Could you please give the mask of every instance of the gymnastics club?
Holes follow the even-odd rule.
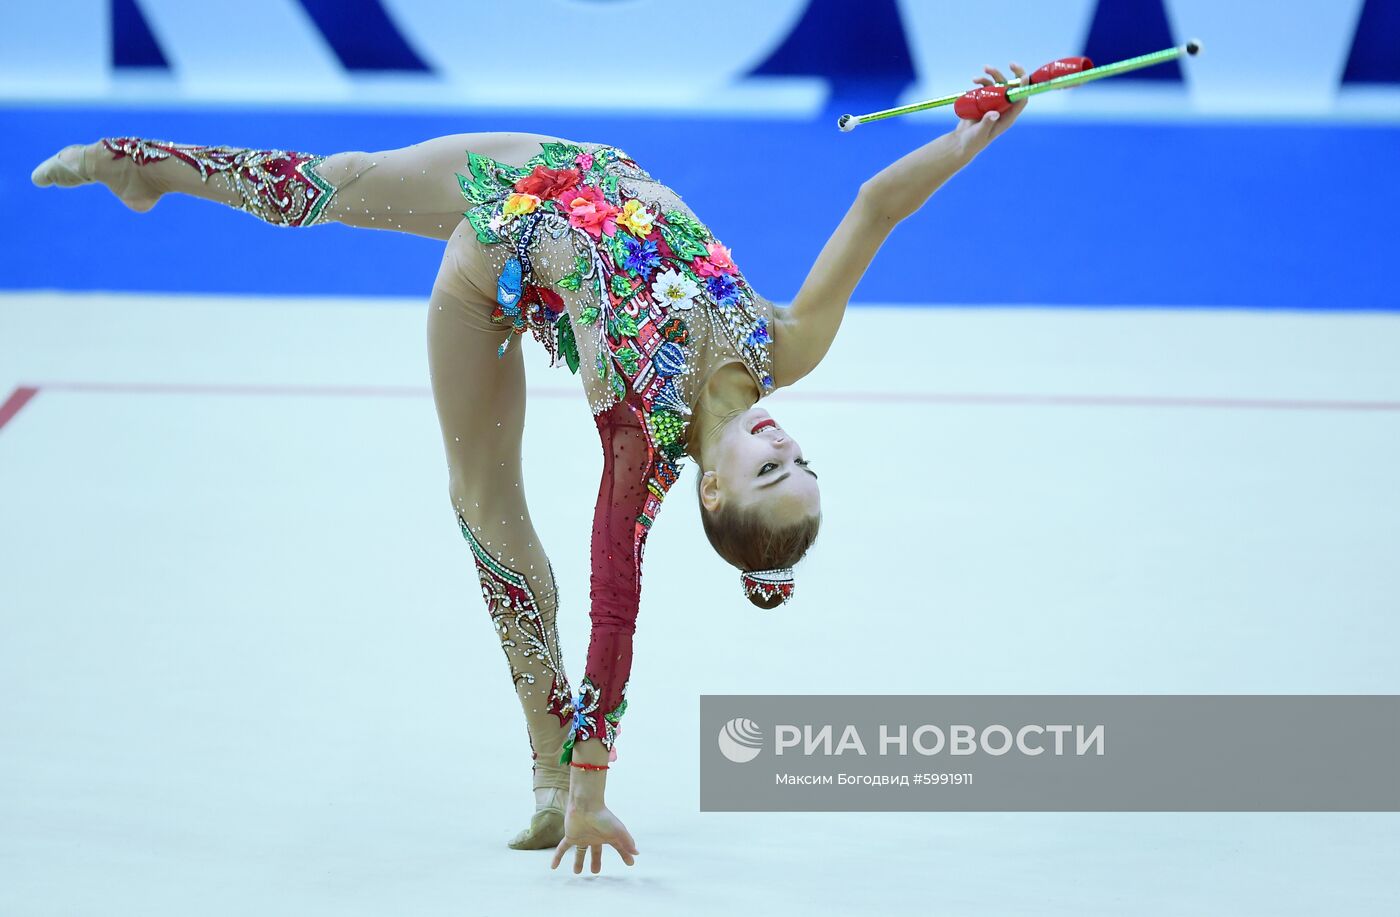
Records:
[[[988,111],[1004,111],[1016,102],[1035,94],[1070,87],[1175,60],[1183,54],[1195,56],[1202,50],[1202,43],[1194,39],[1184,45],[1094,68],[1088,58],[1066,58],[1048,64],[1031,74],[1028,86],[1020,79],[862,115],[843,114],[838,120],[838,127],[846,133],[860,124],[945,106],[952,104],[960,118],[977,121]]]

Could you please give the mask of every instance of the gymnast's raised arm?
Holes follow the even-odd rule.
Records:
[[[862,184],[850,208],[824,246],[790,306],[774,308],[774,380],[777,387],[791,385],[812,371],[824,358],[834,339],[853,291],[879,249],[896,224],[917,211],[939,187],[1012,124],[1025,105],[1024,99],[999,116],[991,113],[979,122],[960,121],[956,128],[898,159]],[[999,69],[988,67],[989,78],[975,80],[984,85],[1006,81]],[[1010,65],[1017,78],[1026,73],[1018,64]]]

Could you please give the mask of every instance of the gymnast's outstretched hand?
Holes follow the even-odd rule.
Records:
[[[550,869],[556,869],[572,848],[574,852],[573,872],[577,874],[582,872],[586,853],[591,852],[591,873],[601,872],[603,845],[612,845],[628,866],[634,865],[634,858],[638,852],[634,840],[621,821],[605,805],[605,791],[608,771],[604,768],[609,758],[608,750],[601,747],[598,741],[590,739],[574,746],[574,759],[584,767],[571,769],[570,793],[565,815],[565,835],[557,848]]]
[[[953,133],[959,139],[961,148],[969,159],[987,146],[990,142],[1009,128],[1026,106],[1028,98],[1012,104],[1004,113],[990,112],[977,122],[961,120]],[[998,68],[988,66],[984,69],[987,76],[974,78],[974,83],[986,87],[1009,82]],[[1013,61],[1010,68],[1015,77],[1025,83],[1028,78],[1025,69]]]
[[[591,851],[591,873],[598,874],[601,869],[603,845],[612,845],[628,866],[633,865],[637,849],[634,841],[622,822],[603,804],[576,804],[572,798],[565,817],[565,835],[554,853],[551,869],[557,868],[571,848],[575,851],[573,869],[574,874],[582,873],[586,851]]]

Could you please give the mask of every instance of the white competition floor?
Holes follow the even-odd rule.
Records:
[[[446,475],[426,383],[422,307],[411,302],[12,294],[0,295],[0,402],[11,406],[0,434],[0,915],[159,915],[844,914],[1394,914],[1400,911],[1400,814],[703,814],[698,811],[698,695],[717,693],[1400,693],[1400,317],[1167,311],[853,309],[827,364],[770,404],[822,475],[826,524],[789,607],[764,615],[741,600],[736,576],[707,550],[697,522],[688,467],[652,534],[628,715],[609,799],[642,850],[630,871],[609,851],[601,878],[548,872],[549,854],[504,847],[531,811],[527,745],[505,667],[446,499]],[[565,596],[561,628],[570,675],[579,676],[587,633],[586,541],[600,454],[577,382],[529,343],[528,487]],[[902,594],[870,592],[855,573],[883,563],[898,573]],[[1326,740],[1326,724],[1299,723],[1298,742]]]

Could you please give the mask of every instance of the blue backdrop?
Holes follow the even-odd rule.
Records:
[[[1400,308],[1395,281],[1384,267],[1397,249],[1400,190],[1392,166],[1400,160],[1400,131],[1392,127],[1163,124],[1038,123],[1031,113],[893,234],[856,294],[865,302],[1217,306],[1367,310]],[[63,193],[30,187],[27,173],[44,154],[74,140],[128,133],[192,141],[324,151],[389,148],[457,130],[518,129],[618,144],[681,193],[729,246],[757,289],[778,301],[791,296],[862,179],[933,135],[936,126],[886,123],[840,135],[827,115],[813,123],[686,119],[277,112],[11,109],[4,113],[9,141],[0,146],[0,197],[7,219],[3,285],[21,288],[421,295],[429,290],[441,247],[433,241],[335,226],[282,230],[208,202],[170,196],[148,214],[134,215],[99,187]]]
[[[703,115],[679,99],[630,114],[548,106],[548,80],[534,103],[485,110],[464,105],[413,110],[380,102],[354,108],[309,77],[295,84],[308,95],[294,104],[267,104],[254,68],[236,68],[240,47],[220,47],[220,31],[179,19],[185,8],[162,0],[52,0],[84,9],[96,1],[109,20],[94,40],[111,52],[93,75],[91,56],[52,48],[21,67],[25,49],[10,29],[8,64],[0,63],[0,205],[8,215],[0,255],[0,287],[261,293],[423,295],[435,274],[437,242],[329,226],[304,231],[276,229],[215,205],[171,197],[146,216],[129,213],[98,188],[65,194],[29,186],[30,168],[64,143],[122,134],[324,153],[392,148],[442,134],[488,130],[525,130],[619,145],[683,195],[728,245],[758,290],[779,301],[790,297],[862,180],[952,124],[952,119],[883,122],[843,135],[833,128],[837,114],[886,106],[926,87],[955,54],[939,43],[961,41],[915,0],[785,0],[790,19],[774,21],[730,84],[804,80],[823,88],[810,109]],[[1372,310],[1400,310],[1400,296],[1383,268],[1400,240],[1394,217],[1400,210],[1400,118],[1260,121],[1228,116],[1230,86],[1281,65],[1243,42],[1256,31],[1300,34],[1332,49],[1325,65],[1284,62],[1301,81],[1296,96],[1377,89],[1375,108],[1400,110],[1390,86],[1400,79],[1400,0],[1298,1],[1271,6],[1279,21],[1237,31],[1222,17],[1215,26],[1222,38],[1193,73],[1165,66],[1113,84],[1193,98],[1209,115],[1056,117],[1048,99],[894,234],[857,293],[859,301],[887,303],[996,303]],[[431,0],[248,0],[258,8],[304,18],[306,41],[322,45],[332,70],[348,76],[352,103],[363,78],[439,79],[452,66],[408,13]],[[1085,52],[1104,62],[1180,42],[1179,22],[1225,15],[1194,0],[1057,0],[1048,6],[1014,1],[1043,28],[1080,36],[1078,46],[1056,42],[1058,54]],[[614,15],[638,5],[539,0],[531,6]],[[78,81],[67,95],[25,78],[51,65]],[[201,44],[232,57],[234,70],[202,72]],[[133,92],[125,79],[155,75],[155,91]],[[654,24],[640,21],[631,40],[654,42]],[[997,37],[968,32],[969,45],[1001,47]],[[56,34],[34,24],[30,42],[42,46]],[[660,79],[668,71],[652,56],[644,74]],[[223,102],[199,102],[213,85]],[[30,15],[15,4],[0,19]]]

